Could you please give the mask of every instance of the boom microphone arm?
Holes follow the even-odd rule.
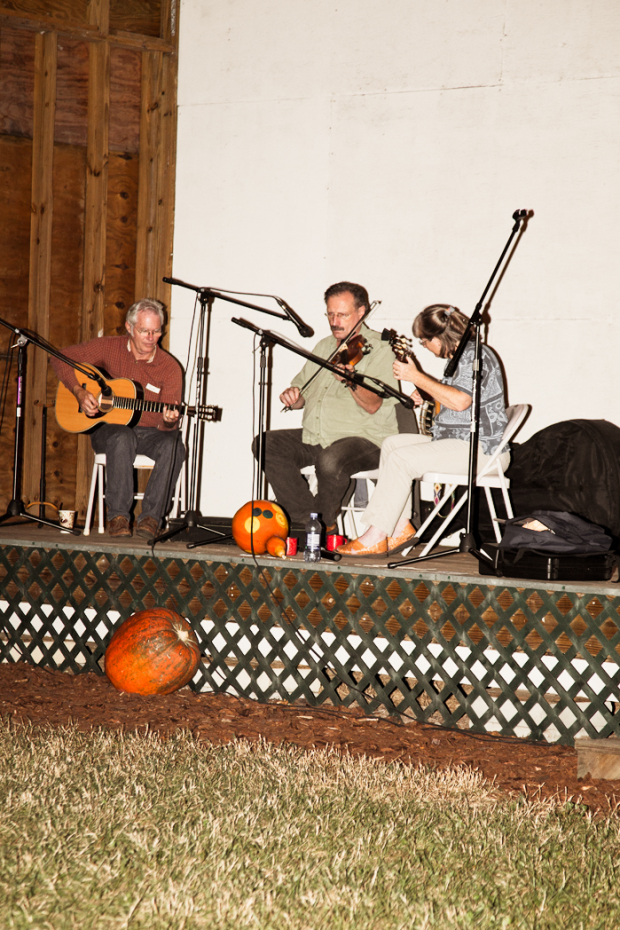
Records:
[[[352,384],[359,385],[383,398],[394,397],[406,407],[410,408],[414,406],[413,398],[393,388],[379,379],[344,368],[335,365],[330,362],[292,344],[279,335],[268,330],[262,330],[246,320],[232,317],[232,322],[242,327],[250,330],[274,343],[307,359],[341,377]]]
[[[273,295],[265,295],[273,298],[284,311],[283,314],[231,296],[218,290],[207,287],[199,287],[175,278],[163,277],[162,280],[167,283],[176,285],[191,289],[202,295],[208,300],[217,298],[270,315],[293,322],[302,337],[310,337],[314,335],[314,330],[304,322],[294,310],[280,297]]]

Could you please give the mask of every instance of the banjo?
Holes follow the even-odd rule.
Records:
[[[395,356],[399,361],[404,362],[409,358],[416,360],[410,339],[397,333],[392,329],[384,329],[381,337],[383,341],[388,341]],[[419,426],[421,434],[428,436],[432,435],[432,428],[435,415],[439,412],[440,404],[427,394],[416,387],[423,397],[423,402],[419,409]]]

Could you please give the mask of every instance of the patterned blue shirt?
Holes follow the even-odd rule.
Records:
[[[485,454],[491,455],[498,446],[507,423],[504,398],[504,384],[500,366],[493,350],[483,344],[482,349],[482,365],[479,442]],[[461,411],[455,411],[442,406],[440,411],[435,417],[433,427],[433,440],[452,438],[461,439],[469,443],[472,408]],[[471,340],[463,351],[457,369],[452,378],[442,377],[442,383],[456,388],[471,397],[473,389],[473,366],[475,347]]]

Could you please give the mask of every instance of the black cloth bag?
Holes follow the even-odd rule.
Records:
[[[613,541],[602,527],[591,523],[574,514],[566,512],[534,511],[531,514],[517,517],[506,521],[501,542],[497,545],[502,549],[525,549],[545,553],[575,555],[597,554],[609,551]],[[535,521],[547,527],[547,531],[528,528],[525,524]]]
[[[620,427],[604,420],[586,420],[576,419],[556,423],[538,432],[525,443],[513,445],[511,463],[506,473],[511,482],[510,494],[515,515],[527,514],[535,510],[566,511],[579,516],[608,530],[613,537],[620,537]]]
[[[499,544],[485,544],[484,551],[491,557],[492,565],[479,559],[480,573],[510,577],[552,580],[599,581],[612,579],[617,558],[611,551],[612,539],[602,528],[568,512],[535,511],[530,514],[514,518],[506,522],[502,540]],[[549,529],[533,529],[525,525],[536,521]]]

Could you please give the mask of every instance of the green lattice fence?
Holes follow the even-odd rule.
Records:
[[[0,547],[0,574],[4,598],[0,603],[0,660],[21,660],[66,671],[102,671],[102,658],[113,629],[135,610],[150,606],[168,606],[190,619],[202,645],[204,661],[191,685],[197,690],[224,690],[260,700],[280,699],[360,705],[372,713],[381,707],[393,714],[403,712],[418,719],[571,743],[576,736],[619,736],[620,682],[620,597],[515,587],[502,583],[415,580],[395,572],[358,574],[336,567],[304,568],[302,563],[224,561],[75,550],[8,546]]]

